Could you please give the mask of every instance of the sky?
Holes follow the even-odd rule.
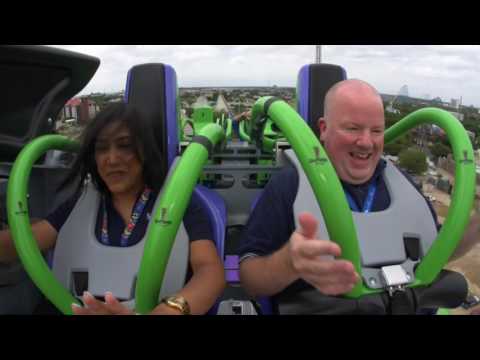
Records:
[[[170,65],[176,70],[179,87],[218,86],[295,86],[298,72],[302,65],[315,62],[315,45],[48,45],[98,57],[101,61],[100,67],[92,80],[80,94],[88,94],[94,92],[116,92],[124,89],[128,70],[135,65],[151,62],[162,62]],[[382,93],[397,94],[402,86],[407,85],[411,97],[432,99],[439,96],[443,101],[462,98],[463,105],[480,107],[480,45],[322,45],[322,62],[340,65],[346,69],[347,77],[365,80],[373,85]]]

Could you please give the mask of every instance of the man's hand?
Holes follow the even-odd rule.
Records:
[[[111,292],[105,292],[105,302],[100,301],[96,299],[89,292],[85,292],[83,296],[84,307],[79,306],[75,304],[72,304],[72,309],[75,315],[134,315],[135,313],[130,309],[123,305],[115,298]]]
[[[295,231],[290,238],[289,243],[289,248],[291,264],[294,270],[299,276],[324,294],[329,295],[338,295],[346,293],[350,291],[360,279],[351,262],[343,260],[337,260],[333,258],[341,255],[341,250],[338,245],[330,241],[317,239],[317,232],[318,222],[313,215],[306,213],[301,213],[299,217],[300,228]]]

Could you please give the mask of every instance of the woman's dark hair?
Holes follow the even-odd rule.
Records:
[[[80,180],[76,189],[76,194],[79,194],[89,173],[92,182],[99,191],[104,194],[109,194],[108,188],[98,173],[95,157],[95,146],[98,136],[102,130],[110,124],[119,123],[125,124],[129,131],[138,157],[142,161],[143,169],[143,178],[146,185],[155,191],[159,191],[164,181],[167,171],[167,164],[165,159],[154,136],[154,131],[152,127],[136,108],[123,102],[110,105],[97,114],[95,118],[88,123],[81,136],[81,146],[77,156],[72,165],[71,169],[59,187],[60,190],[77,181]]]

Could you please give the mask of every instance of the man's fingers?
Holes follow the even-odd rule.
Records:
[[[297,229],[297,232],[303,235],[305,238],[310,239],[315,239],[317,236],[318,221],[316,219],[312,214],[305,212],[300,214],[298,218],[299,224],[299,229]]]
[[[312,258],[320,256],[324,256],[339,257],[341,254],[341,250],[339,246],[335,243],[330,241],[324,240],[319,240],[315,241],[304,241],[297,244],[296,250],[299,255],[308,258]]]
[[[353,289],[354,285],[355,284],[344,285],[340,285],[336,284],[338,285],[332,285],[324,287],[321,289],[319,289],[323,294],[333,296],[341,295],[345,294],[349,292]]]
[[[315,276],[324,277],[326,281],[333,283],[340,281],[346,281],[355,282],[359,279],[352,264],[350,262],[343,260],[314,260],[312,261],[306,262],[305,266],[304,273]]]

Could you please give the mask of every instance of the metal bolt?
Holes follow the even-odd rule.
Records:
[[[377,282],[375,278],[374,279],[373,277],[369,279],[369,284],[373,286],[376,285]]]

